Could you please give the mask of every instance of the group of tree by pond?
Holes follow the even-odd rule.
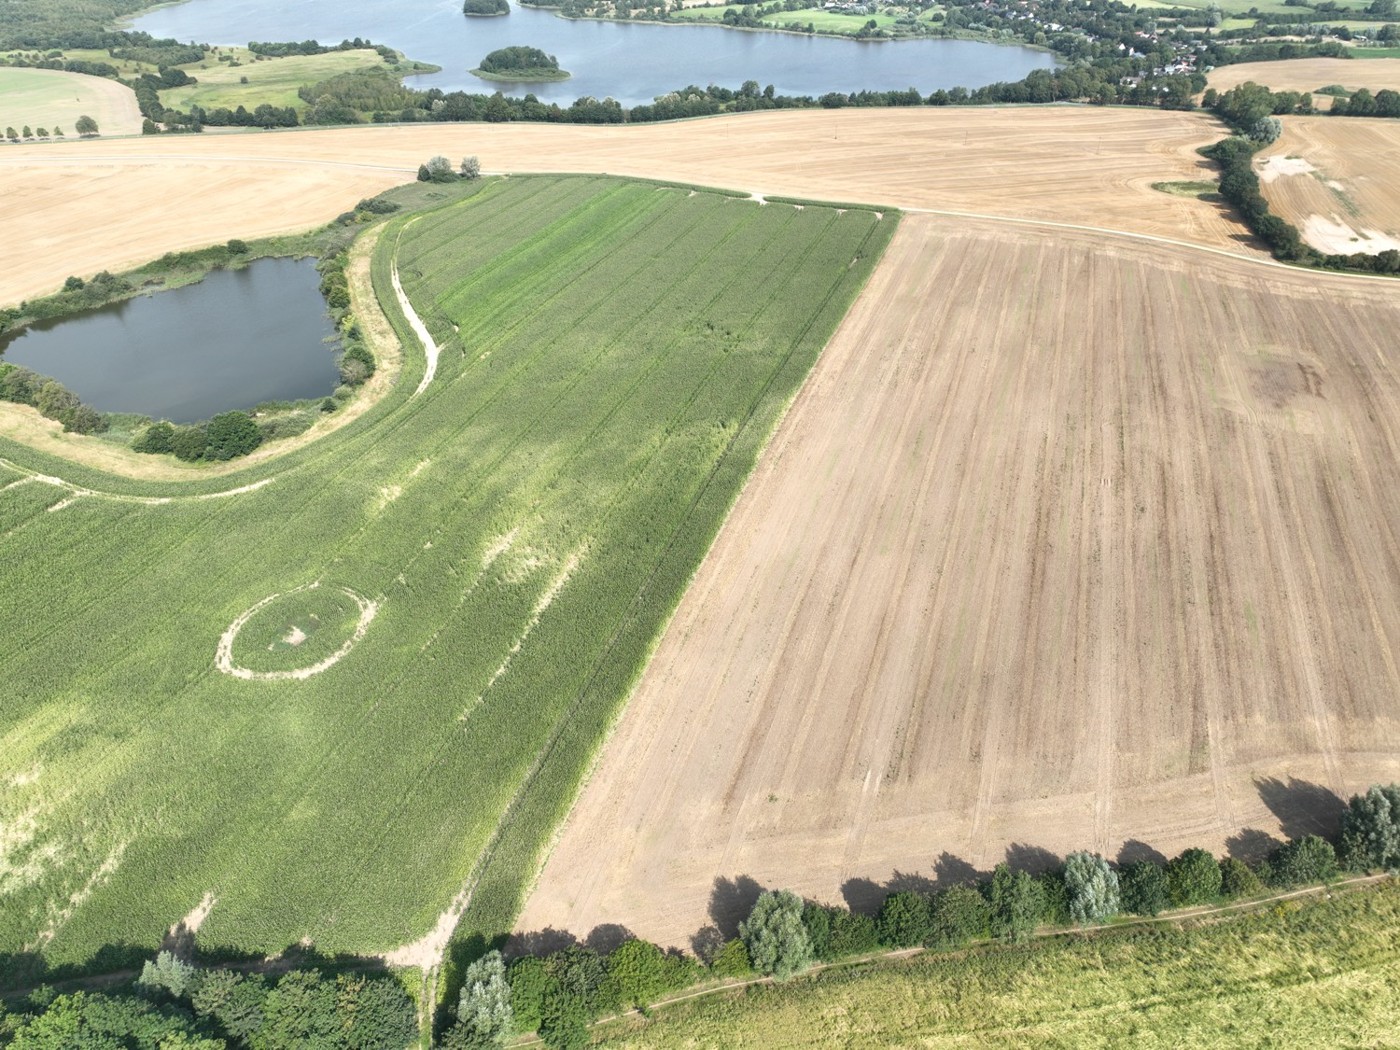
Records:
[[[1250,230],[1267,244],[1277,259],[1329,269],[1393,275],[1400,274],[1400,251],[1389,249],[1376,253],[1333,254],[1320,252],[1305,243],[1296,227],[1271,211],[1252,165],[1256,151],[1277,140],[1281,132],[1280,115],[1314,112],[1312,94],[1288,91],[1276,92],[1250,81],[1222,93],[1207,89],[1202,102],[1240,133],[1201,150],[1221,166],[1220,195],[1234,207]],[[1381,91],[1374,98],[1386,97],[1387,106],[1400,105],[1400,93]]]
[[[336,412],[376,371],[376,360],[351,312],[345,243],[352,234],[347,230],[317,266],[321,274],[320,290],[336,328],[341,350],[339,365],[340,384],[329,396],[304,403],[268,402],[251,410],[224,412],[202,423],[176,424],[163,419],[139,422],[130,447],[140,453],[172,455],[186,461],[222,461],[246,455],[267,442],[304,434],[322,415]],[[38,321],[58,319],[139,294],[142,279],[156,279],[157,275],[198,273],[241,264],[250,257],[247,243],[234,239],[225,244],[187,252],[169,253],[136,272],[134,280],[103,271],[87,281],[73,275],[58,293],[0,310],[0,336]],[[86,404],[56,380],[0,359],[0,400],[32,406],[47,418],[60,422],[67,433],[101,434],[110,430],[113,417]],[[399,206],[382,198],[368,198],[338,218],[330,229],[360,225],[396,211]],[[475,157],[463,160],[462,174],[453,173],[453,179],[480,174]]]

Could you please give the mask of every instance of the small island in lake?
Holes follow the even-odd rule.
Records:
[[[482,59],[479,67],[471,70],[472,74],[485,80],[534,82],[567,80],[572,74],[559,68],[557,58],[536,48],[525,46],[513,46],[495,50]]]
[[[463,7],[463,13],[468,16],[475,17],[489,17],[509,14],[510,9],[508,0],[464,0]]]

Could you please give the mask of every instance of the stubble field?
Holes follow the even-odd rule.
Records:
[[[1321,87],[1339,84],[1348,89],[1366,88],[1374,92],[1386,88],[1400,90],[1400,59],[1365,59],[1309,58],[1272,62],[1238,63],[1215,68],[1208,76],[1208,85],[1222,92],[1246,82],[1254,82],[1278,91],[1316,92]],[[1314,95],[1314,106],[1325,111],[1331,103],[1326,96]]]
[[[1255,167],[1260,169],[1261,189],[1274,211],[1297,226],[1309,243],[1324,251],[1339,253],[1374,252],[1400,247],[1400,121],[1376,118],[1293,117],[1283,118],[1283,134],[1276,143],[1262,151]]]
[[[1400,288],[1238,263],[1112,238],[909,215],[872,282],[834,337],[683,602],[519,921],[520,930],[621,924],[641,936],[680,946],[712,919],[731,930],[756,883],[868,907],[884,885],[987,869],[1006,858],[1033,866],[1080,847],[1115,856],[1196,846],[1252,854],[1264,836],[1326,828],[1341,796],[1400,774],[1396,652],[1400,642],[1400,536],[1390,509],[1400,478],[1400,382],[1393,333],[1400,322]]]
[[[1114,228],[1251,252],[1250,240],[1222,207],[1153,190],[1153,182],[1207,178],[1211,167],[1194,150],[1223,136],[1223,127],[1204,114],[1082,107],[789,111],[651,126],[445,125],[165,137],[152,141],[79,143],[42,150],[22,147],[0,152],[0,225],[9,232],[0,247],[0,304],[51,291],[68,276],[134,265],[171,250],[310,227],[329,220],[361,198],[406,180],[427,157],[477,155],[486,171],[600,171],[809,198],[991,213]],[[198,191],[200,207],[172,212],[169,202]]]

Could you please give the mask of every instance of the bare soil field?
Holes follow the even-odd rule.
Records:
[[[1211,166],[1193,151],[1225,134],[1222,126],[1204,114],[1085,107],[782,112],[650,126],[441,125],[167,137],[0,150],[0,222],[8,235],[0,245],[0,304],[52,290],[67,276],[133,265],[172,250],[305,228],[330,220],[361,197],[405,181],[429,155],[478,155],[486,171],[602,171],[786,195],[1022,216],[1168,236],[1245,252],[1253,251],[1242,229],[1221,206],[1152,190],[1153,182],[1206,178]],[[173,208],[170,202],[194,198],[199,206]]]
[[[1077,847],[1128,858],[1196,846],[1254,855],[1269,836],[1327,827],[1347,793],[1400,776],[1400,533],[1392,509],[1400,481],[1400,286],[1257,265],[1121,238],[916,215],[905,218],[885,260],[818,363],[684,599],[553,851],[517,928],[587,932],[606,922],[666,944],[683,945],[706,922],[736,920],[761,885],[866,906],[886,887],[988,869],[1005,858],[1033,867]]]
[[[1295,224],[1314,248],[1335,253],[1371,252],[1400,247],[1400,120],[1316,117],[1285,117],[1283,136],[1256,159],[1264,194],[1274,211]]]
[[[1275,62],[1240,63],[1216,68],[1208,75],[1208,86],[1222,92],[1246,82],[1252,82],[1282,91],[1316,92],[1321,87],[1338,84],[1350,90],[1365,87],[1373,92],[1387,88],[1400,90],[1400,59],[1354,59],[1310,58]],[[1326,96],[1315,96],[1314,105],[1324,111],[1331,102]]]
[[[134,91],[119,82],[99,77],[52,70],[0,68],[0,132],[9,125],[19,129],[26,124],[36,129],[42,126],[51,131],[57,126],[63,130],[65,137],[76,137],[75,123],[80,116],[89,115],[96,121],[103,135],[135,135],[140,133],[142,122]]]

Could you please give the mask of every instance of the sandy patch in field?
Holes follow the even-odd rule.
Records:
[[[1358,230],[1335,217],[1330,218],[1315,215],[1307,217],[1301,229],[1303,239],[1309,244],[1322,251],[1337,254],[1349,254],[1360,252],[1375,254],[1388,249],[1400,249],[1400,239],[1375,230]]]
[[[1106,226],[1243,250],[1240,227],[1217,205],[1153,192],[1152,182],[1207,178],[1211,167],[1194,149],[1224,135],[1223,126],[1202,113],[1069,106],[1042,108],[977,108],[802,111],[751,114],[654,126],[443,125],[312,130],[233,135],[169,136],[0,151],[0,302],[52,291],[69,275],[131,266],[171,250],[316,226],[387,186],[410,180],[426,156],[476,154],[489,171],[598,171],[753,189],[768,196],[787,195],[986,212]],[[197,186],[201,207],[172,212],[168,203],[189,193]]]
[[[1400,59],[1354,59],[1310,58],[1283,61],[1233,64],[1216,68],[1208,76],[1208,86],[1222,92],[1246,82],[1254,82],[1278,91],[1316,92],[1318,88],[1339,84],[1350,90],[1365,87],[1373,92],[1387,88],[1400,90]],[[1330,105],[1330,99],[1324,95],[1314,95],[1314,106],[1325,111]]]
[[[1271,183],[1282,177],[1311,174],[1317,170],[1309,163],[1300,157],[1284,156],[1272,156],[1258,163],[1256,167],[1257,175],[1262,183]]]
[[[1381,251],[1400,235],[1400,121],[1383,119],[1312,117],[1283,117],[1283,136],[1263,152],[1263,164],[1270,169],[1279,163],[1308,165],[1315,171],[1307,177],[1271,179],[1261,189],[1273,210],[1302,230],[1306,241],[1322,251]],[[1365,238],[1362,242],[1351,241],[1352,236]]]
[[[67,138],[77,138],[76,121],[80,116],[89,115],[96,121],[102,136],[140,135],[142,119],[133,90],[115,80],[54,70],[0,68],[0,133],[6,126],[61,128]]]
[[[715,915],[732,923],[749,899],[740,878],[868,907],[900,873],[935,879],[1011,858],[1031,866],[1071,850],[1247,849],[1246,828],[1273,835],[1323,827],[1339,796],[1400,774],[1400,526],[1392,510],[1400,482],[1400,285],[1298,272],[1102,236],[909,215],[867,288],[826,349],[691,586],[577,804],[518,924],[523,931],[554,927],[583,935],[605,922],[678,946]]]

